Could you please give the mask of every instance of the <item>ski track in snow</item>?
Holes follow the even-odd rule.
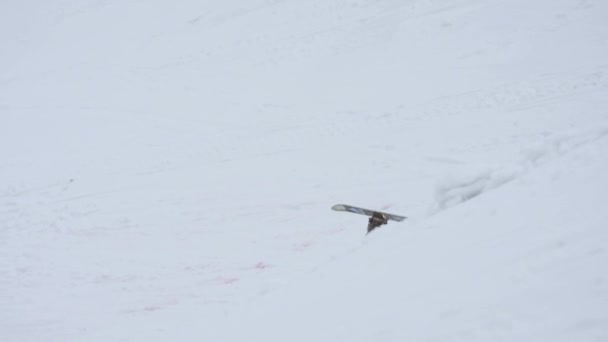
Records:
[[[535,168],[545,163],[549,162],[582,146],[593,143],[608,135],[608,125],[605,124],[587,131],[567,133],[558,135],[544,143],[526,150],[518,163],[512,166],[489,168],[468,166],[471,170],[466,171],[467,175],[463,175],[458,178],[446,180],[437,186],[435,194],[435,202],[429,212],[434,214],[449,208],[463,203],[479,196],[488,191],[493,190],[520,177]]]

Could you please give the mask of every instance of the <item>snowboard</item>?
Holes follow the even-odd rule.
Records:
[[[338,211],[344,211],[364,215],[372,217],[375,214],[379,214],[386,219],[396,221],[398,222],[403,221],[406,217],[378,211],[363,208],[342,204],[337,204],[332,207],[333,210]]]

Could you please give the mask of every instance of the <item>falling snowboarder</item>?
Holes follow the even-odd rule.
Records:
[[[406,217],[371,210],[352,206],[348,205],[338,204],[332,207],[333,210],[338,211],[345,211],[359,214],[363,215],[370,216],[368,223],[367,234],[382,225],[387,224],[389,220],[398,221],[403,221]]]

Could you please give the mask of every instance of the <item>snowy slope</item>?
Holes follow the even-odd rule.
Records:
[[[509,185],[480,194],[484,197],[460,205],[406,229],[395,227],[378,232],[347,255],[337,258],[320,269],[299,279],[298,283],[263,302],[261,306],[250,307],[242,320],[260,339],[297,341],[328,340],[371,341],[375,340],[408,341],[430,340],[435,341],[601,341],[607,338],[606,311],[608,304],[605,270],[608,259],[606,251],[608,213],[604,209],[608,196],[597,184],[602,184],[608,172],[608,162],[605,157],[608,141],[604,138],[539,166],[527,173],[513,179]],[[266,323],[269,317],[281,317],[281,324],[270,329]]]
[[[65,0],[60,2],[11,0],[0,4],[0,303],[0,340],[9,341],[323,340],[467,340],[591,341],[608,339],[606,202],[608,130],[608,4],[600,0],[380,0],[319,0],[165,1]],[[365,238],[365,218],[330,211],[338,201],[408,215],[409,221],[389,225]]]

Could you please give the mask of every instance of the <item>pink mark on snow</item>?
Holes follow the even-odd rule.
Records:
[[[255,269],[259,270],[263,270],[271,267],[267,264],[263,262],[259,262],[254,266],[255,268]]]
[[[298,252],[302,252],[306,249],[310,247],[312,245],[312,241],[307,241],[307,242],[296,244],[293,246],[294,250]]]
[[[222,277],[218,278],[218,280],[219,282],[225,285],[228,285],[233,284],[239,281],[239,278],[235,277]]]
[[[387,204],[383,206],[382,205],[381,210],[385,210],[391,208],[392,206],[392,204]]]
[[[143,312],[147,312],[150,313],[166,309],[167,308],[179,304],[178,300],[174,298],[169,298],[169,299],[150,304],[143,307],[121,311],[122,313],[129,314],[135,314]]]

